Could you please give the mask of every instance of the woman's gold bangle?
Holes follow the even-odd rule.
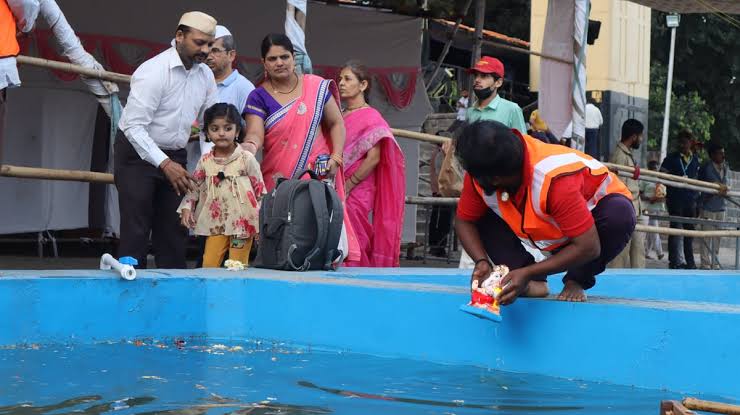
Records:
[[[334,160],[338,165],[343,167],[344,165],[343,157],[341,155],[335,154],[331,154],[330,157],[330,159]]]

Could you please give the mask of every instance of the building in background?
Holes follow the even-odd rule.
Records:
[[[626,0],[591,0],[590,19],[602,22],[596,43],[588,46],[586,53],[587,85],[587,94],[599,108],[605,121],[600,130],[599,145],[599,159],[606,160],[618,142],[622,123],[629,118],[639,119],[647,127],[650,74],[650,47],[651,9]],[[530,39],[532,50],[547,53],[542,47],[548,0],[532,0]],[[534,92],[539,90],[540,70],[541,57],[530,55],[530,88]]]

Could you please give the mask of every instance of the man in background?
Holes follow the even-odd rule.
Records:
[[[632,167],[635,167],[636,171],[632,178],[622,178],[632,195],[632,203],[637,217],[641,216],[640,191],[639,183],[637,179],[639,176],[639,167],[634,158],[632,151],[639,149],[643,138],[644,126],[641,122],[635,119],[628,119],[623,124],[621,131],[621,138],[610,158],[610,163]],[[631,239],[620,254],[609,263],[609,267],[616,268],[645,268],[645,258],[644,235],[642,232],[635,232]]]
[[[699,160],[692,150],[694,144],[693,135],[687,131],[681,131],[678,135],[678,150],[669,154],[663,161],[660,171],[671,174],[694,179],[698,179]],[[668,187],[666,199],[667,208],[669,215],[693,218],[697,217],[697,206],[698,192],[691,190],[672,187]],[[669,254],[669,269],[696,269],[693,251],[693,237],[668,236]],[[684,224],[676,222],[670,222],[670,227],[694,230],[695,226],[691,224]],[[683,249],[685,263],[680,262],[680,250]]]
[[[721,186],[720,194],[701,193],[699,204],[699,217],[703,219],[722,221],[725,219],[726,202],[724,195],[728,189],[727,185],[728,167],[725,158],[725,152],[723,146],[717,143],[711,143],[708,147],[707,151],[709,158],[701,167],[698,174],[698,179],[703,181],[716,183]],[[712,266],[714,258],[718,258],[721,239],[718,237],[714,238],[706,238],[702,241],[701,250],[701,269],[720,269],[720,265],[718,261]],[[713,225],[702,225],[702,230],[717,230],[717,227]]]

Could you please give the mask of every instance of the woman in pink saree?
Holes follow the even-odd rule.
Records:
[[[346,193],[346,210],[358,241],[361,257],[359,261],[346,261],[345,266],[382,267],[398,267],[405,200],[405,166],[404,155],[392,134],[388,125],[379,112],[368,105],[366,96],[370,86],[370,78],[364,66],[356,62],[349,62],[341,71],[339,83],[340,94],[345,105],[344,118],[347,138],[344,153],[347,167],[344,173]]]
[[[335,82],[312,75],[296,75],[293,46],[287,36],[280,34],[270,34],[262,41],[261,50],[265,73],[264,83],[250,94],[243,112],[247,127],[243,147],[254,154],[263,149],[261,169],[267,191],[271,191],[279,178],[293,178],[306,169],[313,170],[320,154],[328,157],[329,177],[343,177],[345,130],[340,108],[337,88]],[[346,211],[345,205],[345,228],[349,245],[348,261],[360,259],[359,246]],[[341,199],[345,199],[344,181],[336,179],[335,188]]]

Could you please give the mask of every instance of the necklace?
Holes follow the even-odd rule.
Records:
[[[346,113],[349,113],[363,108],[368,106],[368,104],[367,103],[363,103],[362,105],[355,107],[348,107],[344,109],[345,114]]]
[[[286,92],[279,91],[274,85],[271,80],[269,81],[274,93],[277,93],[287,95],[293,93],[296,89],[299,83],[299,81],[298,76],[294,73],[296,79],[295,84],[290,91]]]

